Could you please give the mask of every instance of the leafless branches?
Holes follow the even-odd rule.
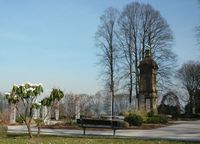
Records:
[[[188,91],[189,95],[189,101],[188,103],[192,106],[190,107],[193,114],[196,112],[196,107],[198,107],[200,109],[198,105],[199,105],[200,99],[200,94],[199,96],[200,88],[200,62],[198,62],[190,61],[190,62],[183,64],[181,68],[178,71],[178,76],[182,83],[185,89]]]
[[[112,98],[112,108],[114,105],[114,98],[116,90],[116,78],[120,78],[121,82],[126,86],[120,86],[127,90],[129,99],[129,105],[131,105],[133,96],[139,96],[139,78],[140,72],[138,67],[140,62],[144,57],[145,50],[147,49],[147,44],[151,51],[154,59],[157,63],[159,67],[158,74],[158,81],[160,89],[167,84],[170,83],[170,77],[171,77],[176,59],[176,55],[172,51],[171,47],[173,42],[173,35],[171,30],[168,24],[164,18],[160,15],[159,11],[155,10],[151,5],[147,4],[142,4],[138,2],[133,2],[125,6],[125,7],[120,14],[117,10],[112,8],[108,8],[103,15],[100,20],[100,25],[97,31],[96,35],[97,45],[101,48],[100,57],[100,63],[104,72],[103,75],[105,79],[105,83],[109,89],[110,94]],[[120,67],[120,71],[118,71],[118,67]]]
[[[195,28],[195,32],[197,40],[197,44],[200,45],[200,25],[196,27]],[[200,7],[200,0],[198,0],[198,3]],[[199,18],[199,20],[200,20],[200,19]]]
[[[159,83],[162,84],[168,80],[171,74],[171,70],[173,69],[173,64],[175,60],[175,54],[171,50],[171,45],[173,41],[173,37],[172,32],[170,28],[165,19],[161,16],[159,12],[152,8],[152,6],[148,4],[141,4],[137,2],[134,2],[127,5],[122,12],[118,22],[119,25],[118,42],[123,58],[123,74],[124,78],[128,80],[127,84],[129,92],[129,101],[131,104],[131,99],[133,95],[133,88],[135,85],[135,95],[138,96],[139,76],[139,71],[138,67],[139,63],[144,57],[145,50],[147,44],[151,49],[152,53],[155,60],[159,66],[159,72],[158,70],[159,78]]]
[[[115,89],[115,85],[116,75],[117,65],[118,53],[116,41],[116,23],[118,16],[118,12],[116,9],[109,7],[111,8],[106,9],[103,15],[101,16],[100,21],[100,25],[97,31],[96,36],[96,40],[98,45],[101,49],[101,51],[99,55],[100,57],[100,62],[103,66],[103,76],[107,77],[106,78],[106,84],[108,84],[110,95],[111,93],[112,105],[112,109],[111,113],[113,116],[114,110],[114,105]]]

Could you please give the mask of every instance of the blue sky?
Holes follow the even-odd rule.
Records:
[[[54,87],[61,88],[66,92],[85,93],[92,94],[101,89],[103,85],[101,81],[98,77],[100,69],[96,64],[98,61],[96,54],[98,50],[95,46],[94,36],[99,23],[99,18],[103,13],[106,8],[111,6],[119,9],[120,10],[127,4],[134,0],[0,0],[0,65],[1,69],[0,74],[0,91],[9,91],[14,83],[18,84],[26,82],[43,83],[46,90],[48,90]],[[200,5],[198,5],[197,0],[139,0],[143,3],[150,3],[155,9],[159,10],[161,14],[168,22],[174,34],[175,40],[173,47],[174,51],[178,56],[178,64],[180,65],[188,60],[196,60],[200,58],[200,50],[197,46],[194,34],[194,27],[200,24]]]

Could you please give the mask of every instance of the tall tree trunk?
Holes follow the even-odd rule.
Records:
[[[130,76],[130,81],[129,94],[129,103],[131,107],[132,102],[132,98],[133,84],[133,78],[132,74],[131,70],[132,72],[132,67],[129,69],[131,69],[130,73],[131,71]]]
[[[192,97],[192,103],[191,101],[192,107],[192,114],[196,114],[196,109],[195,102],[195,98],[194,94],[190,97]]]
[[[29,137],[32,138],[32,133],[30,124],[27,125],[27,126]]]
[[[195,103],[194,94],[193,90],[188,89],[189,93],[190,96],[189,101],[191,105],[190,109],[193,115],[194,114],[196,113],[195,107]]]
[[[128,50],[129,62],[129,83],[130,81],[129,86],[129,104],[131,107],[132,101],[132,97],[133,93],[132,95],[133,91],[133,58],[132,55],[133,55],[132,51],[133,53],[131,45],[129,42]],[[130,42],[132,41],[132,37],[130,35],[129,38]]]
[[[114,103],[115,98],[114,100],[115,96],[114,92],[114,88],[113,86],[111,90],[112,100],[112,112],[111,113],[112,117],[113,117],[115,113],[114,111],[114,107],[115,101]],[[114,81],[112,81],[112,85],[114,86]]]
[[[39,137],[41,131],[41,127],[42,126],[38,125],[38,129],[37,136]]]
[[[112,118],[114,115],[114,96],[115,98],[114,89],[114,75],[113,60],[113,51],[112,44],[111,42],[110,51],[111,51],[111,55],[109,56],[111,56],[110,60],[110,64],[111,70],[110,68],[111,72],[110,70],[111,74],[111,83],[110,81],[111,85],[111,89],[110,87],[111,93],[112,107],[111,112]]]
[[[139,104],[140,106],[139,101],[139,90],[138,92],[139,79],[138,64],[138,52],[137,43],[137,39],[135,35],[134,46],[135,44],[135,80],[136,78],[135,83],[135,90],[136,96],[138,99],[138,110],[139,108]]]
[[[101,24],[96,34],[99,47],[102,49],[102,53],[101,55],[102,59],[101,63],[105,66],[104,73],[105,71],[104,75],[106,75],[107,79],[106,85],[107,83],[109,86],[109,91],[111,99],[111,114],[113,117],[114,113],[114,106],[115,100],[114,102],[115,96],[115,71],[116,61],[118,58],[117,46],[115,38],[116,36],[116,32],[115,27],[119,14],[118,10],[110,7],[105,12],[101,17],[100,20],[101,20]]]

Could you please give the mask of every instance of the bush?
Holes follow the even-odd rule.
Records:
[[[147,117],[151,117],[155,116],[154,112],[152,111],[151,111],[147,113]]]
[[[168,122],[166,117],[158,116],[150,116],[152,117],[147,117],[146,121],[147,123],[158,124],[166,124]]]
[[[2,124],[0,124],[0,137],[6,137],[7,136],[7,132],[8,128],[6,125]]]
[[[194,119],[200,119],[200,112],[199,114],[195,114],[189,113],[191,114],[186,113],[188,114],[181,114],[180,117],[181,118]]]
[[[139,115],[134,114],[130,113],[129,114],[129,115],[125,117],[125,121],[127,121],[128,122],[130,126],[138,126],[142,125],[143,121],[143,118]]]
[[[129,127],[129,123],[125,121],[115,121],[117,122],[117,126],[123,128],[128,128]]]
[[[178,105],[174,106],[164,105],[159,105],[158,108],[158,112],[159,114],[172,115],[173,118],[176,118],[180,116],[181,110],[179,106]]]
[[[16,122],[20,124],[23,124],[23,121],[21,117],[19,115],[16,119]]]

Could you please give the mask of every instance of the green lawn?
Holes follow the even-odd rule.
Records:
[[[7,136],[9,137],[1,138],[0,139],[0,144],[185,144],[189,143],[191,144],[191,142],[179,142],[175,141],[157,140],[144,140],[120,138],[115,138],[115,139],[107,137],[108,138],[102,137],[65,137],[51,136],[47,136],[35,137],[31,139],[30,139],[26,136]]]

